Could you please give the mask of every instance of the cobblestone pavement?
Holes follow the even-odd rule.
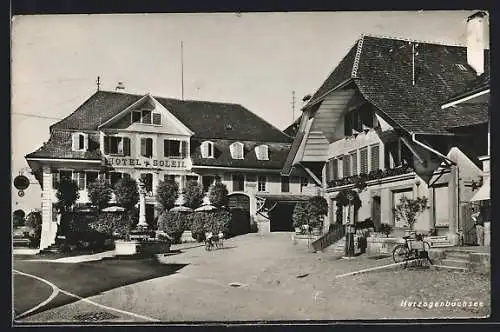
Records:
[[[289,320],[329,320],[454,317],[483,317],[489,314],[490,276],[431,270],[405,270],[401,269],[376,271],[364,274],[340,278],[335,276],[371,267],[392,263],[390,258],[372,259],[363,255],[351,260],[344,260],[330,252],[313,253],[304,245],[293,245],[289,233],[274,233],[269,235],[249,234],[226,240],[224,249],[209,251],[198,245],[183,249],[182,253],[161,258],[164,263],[190,264],[172,275],[149,280],[111,290],[90,298],[94,302],[166,322],[199,321],[244,321]],[[29,317],[25,321],[70,321],[76,312],[82,312],[80,305],[89,306],[80,301]],[[403,300],[412,301],[454,301],[483,302],[483,307],[465,307],[411,308],[400,306]],[[114,312],[123,319],[132,319]]]

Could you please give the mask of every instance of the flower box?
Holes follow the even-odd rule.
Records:
[[[138,251],[139,241],[133,240],[128,241],[124,240],[115,240],[115,254],[118,255],[134,255],[138,253]]]

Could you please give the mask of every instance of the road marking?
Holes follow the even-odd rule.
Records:
[[[37,276],[22,272],[21,271],[13,270],[13,272],[33,278],[41,281],[49,285],[54,289],[58,291],[56,293],[62,293],[72,297],[76,298],[81,301],[88,303],[101,308],[106,309],[128,315],[134,317],[150,321],[160,321],[160,320],[123,310],[104,305],[100,304],[88,299],[89,298],[84,298],[70,292],[61,289],[49,281]],[[39,308],[43,305],[45,305],[51,301],[55,296],[55,294],[52,298],[53,293],[50,298],[50,301],[45,300],[45,301],[33,308],[15,317],[16,320],[23,316],[30,313]]]
[[[60,291],[60,289],[55,285],[46,280],[42,279],[42,278],[19,271],[15,270],[13,270],[15,273],[29,277],[36,279],[48,285],[52,288],[52,292],[50,296],[45,300],[40,303],[34,307],[18,315],[18,316],[14,318],[17,319],[21,318],[38,309],[44,306],[50,302],[57,296]]]
[[[357,271],[351,272],[344,274],[335,276],[337,277],[335,278],[340,278],[348,276],[350,276],[362,273],[369,272],[386,268],[405,264],[412,261],[413,260],[407,260],[409,261],[405,261],[398,263],[393,263],[385,265],[375,267],[364,269]]]

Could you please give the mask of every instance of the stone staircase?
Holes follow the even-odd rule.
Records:
[[[58,253],[62,252],[61,251],[59,246],[54,243],[43,249],[39,251],[39,254]]]
[[[477,248],[471,247],[454,247],[452,248],[432,248],[430,251],[430,256],[434,263],[435,268],[440,269],[456,270],[466,272],[490,273],[490,255],[489,251],[482,251]]]
[[[344,233],[345,235],[345,229],[343,225],[339,223],[337,223],[332,226],[328,232],[316,240],[312,242],[312,246],[315,252],[318,251],[322,251],[333,244],[339,242],[343,238],[345,238]]]
[[[431,248],[439,248],[452,247],[453,245],[449,240],[447,236],[445,235],[443,236],[434,236],[426,237],[425,236],[424,241],[428,242]]]

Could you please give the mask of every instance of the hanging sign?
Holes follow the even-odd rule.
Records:
[[[29,186],[30,182],[28,178],[27,177],[23,175],[18,175],[14,180],[14,184],[15,188],[22,191],[22,190],[26,190]]]

